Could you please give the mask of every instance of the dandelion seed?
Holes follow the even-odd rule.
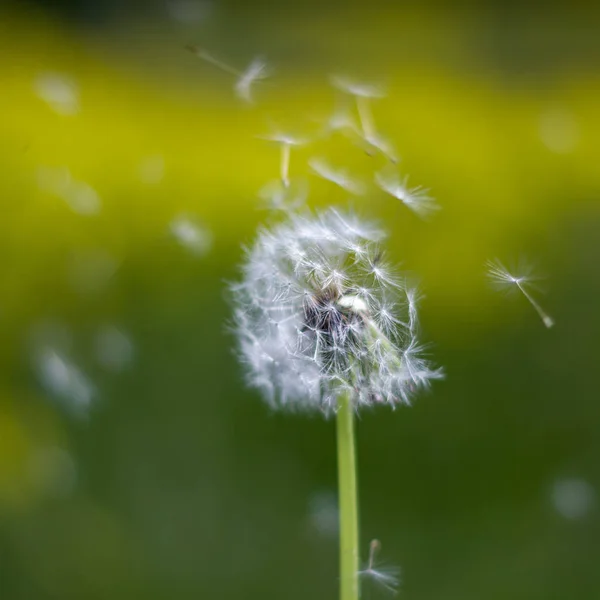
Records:
[[[551,497],[555,510],[563,517],[570,520],[578,520],[586,517],[596,503],[596,492],[590,483],[584,479],[576,478],[570,478],[568,479],[560,479],[555,482],[552,489]]]
[[[85,182],[73,180],[71,183],[64,197],[64,198],[74,212],[86,216],[93,216],[99,213],[101,209],[101,201],[97,191],[92,186]]]
[[[291,148],[294,146],[300,146],[306,144],[308,140],[297,136],[281,132],[277,132],[272,134],[264,136],[258,136],[262,139],[274,142],[280,145],[281,150],[280,167],[280,177],[282,182],[285,187],[289,187],[290,182],[289,177],[290,162]]]
[[[218,59],[204,49],[194,45],[190,45],[186,47],[186,48],[200,58],[205,61],[221,70],[237,77],[241,75],[239,71]]]
[[[398,175],[385,172],[378,172],[375,176],[375,181],[382,190],[401,201],[408,208],[421,217],[426,217],[433,212],[440,209],[433,198],[428,195],[429,190],[420,186],[408,187],[408,177],[400,178]]]
[[[331,538],[339,534],[339,515],[338,500],[336,494],[332,491],[324,490],[313,493],[309,498],[308,515],[309,524],[317,533],[324,537]]]
[[[56,168],[40,167],[38,170],[38,184],[41,189],[49,192],[59,197],[66,202],[73,211],[84,216],[94,216],[100,212],[102,203],[98,192],[88,183],[74,179],[71,175],[70,171],[66,167]]]
[[[364,570],[359,571],[359,576],[363,579],[372,581],[384,590],[393,594],[397,593],[400,582],[400,569],[397,567],[377,564],[376,557],[381,548],[381,543],[375,539],[370,542],[369,562]]]
[[[63,115],[73,115],[79,112],[80,108],[79,99],[79,90],[75,81],[69,77],[63,74],[48,72],[44,72],[37,76],[34,83],[34,89],[37,95],[43,100],[57,113]]]
[[[516,288],[522,293],[536,311],[547,328],[551,328],[554,324],[554,320],[546,313],[526,288],[532,285],[535,278],[532,274],[530,267],[525,267],[520,274],[513,274],[508,271],[500,261],[496,260],[487,262],[487,274],[493,285],[498,288],[508,290]]]
[[[419,293],[416,288],[406,288],[406,295],[408,304],[409,324],[409,328],[411,332],[415,332],[418,326],[418,321],[417,304],[420,299]]]
[[[40,380],[43,386],[62,403],[65,408],[77,416],[85,416],[89,410],[96,391],[86,376],[81,372],[77,366],[52,347],[43,347],[37,353],[37,367]]]
[[[266,62],[261,58],[254,58],[245,71],[241,73],[234,87],[237,94],[241,99],[249,103],[253,102],[252,93],[252,88],[257,81],[262,81],[270,76],[270,71]]]
[[[343,77],[335,76],[331,79],[333,85],[342,91],[354,97],[359,118],[360,127],[362,131],[363,138],[371,145],[381,150],[381,146],[374,122],[370,104],[370,99],[383,97],[386,95],[380,87],[373,85],[355,82]]]
[[[261,57],[255,57],[244,71],[240,71],[236,69],[216,58],[205,50],[196,46],[189,46],[186,48],[198,56],[198,57],[225,72],[236,77],[236,81],[234,85],[234,91],[239,98],[249,103],[253,103],[252,90],[255,83],[266,79],[270,76],[271,72],[265,60]]]
[[[209,252],[212,245],[213,240],[211,232],[203,225],[188,215],[183,214],[174,218],[171,222],[169,226],[172,235],[178,240],[180,244],[188,249],[198,256],[202,256]]]
[[[409,320],[409,308],[401,281],[382,259],[376,243],[382,239],[382,233],[372,224],[363,222],[351,213],[345,214],[331,209],[314,216],[310,214],[294,214],[271,230],[263,229],[242,266],[243,278],[231,287],[235,308],[234,329],[238,336],[240,357],[246,367],[249,384],[261,390],[272,407],[321,411],[328,415],[336,408],[338,395],[351,390],[356,407],[384,403],[390,404],[407,403],[416,390],[428,386],[431,380],[442,377],[440,371],[429,367],[419,355],[419,346],[412,331],[402,323]]]
[[[364,193],[364,187],[362,184],[351,177],[345,169],[335,169],[328,164],[325,160],[318,158],[313,158],[309,160],[309,165],[313,171],[321,177],[336,184],[343,189],[353,194],[359,195]]]

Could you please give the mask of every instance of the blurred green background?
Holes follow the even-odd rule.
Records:
[[[245,388],[225,326],[229,314],[224,282],[236,278],[236,266],[258,223],[271,219],[256,194],[278,174],[278,149],[257,137],[279,127],[313,135],[336,106],[337,96],[327,81],[332,72],[383,83],[389,94],[372,105],[379,130],[393,139],[412,182],[429,186],[443,208],[430,222],[422,222],[380,191],[352,201],[358,212],[382,220],[390,234],[390,255],[421,282],[423,335],[448,377],[409,408],[363,413],[358,426],[362,544],[366,561],[370,538],[382,540],[384,560],[403,569],[400,597],[412,600],[600,599],[600,407],[598,391],[600,259],[600,14],[585,5],[489,2],[449,5],[372,2],[335,3],[51,0],[3,4],[0,13],[0,590],[1,600],[167,598],[331,599],[337,595],[335,426],[321,419],[270,413],[257,395]],[[308,174],[307,157],[323,154],[366,179],[383,163],[336,135],[293,152],[291,174],[309,179],[312,205],[348,203],[345,192]],[[546,331],[525,298],[499,295],[486,284],[485,260],[496,257],[508,261],[529,256],[547,277],[540,300],[557,322]],[[193,42],[241,68],[262,53],[273,66],[273,77],[256,87],[256,104],[247,106],[234,97],[232,78],[183,49]],[[364,598],[379,598],[377,589],[365,588]]]

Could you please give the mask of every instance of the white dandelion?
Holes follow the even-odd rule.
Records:
[[[427,217],[433,212],[440,209],[435,201],[429,194],[429,190],[421,186],[410,187],[408,184],[408,176],[402,177],[394,173],[386,172],[379,172],[375,174],[375,180],[378,186],[385,192],[401,201],[405,206],[421,217]]]
[[[234,328],[238,338],[240,358],[245,365],[249,384],[261,391],[272,407],[322,411],[327,415],[336,409],[338,397],[342,394],[350,396],[355,407],[407,403],[417,389],[428,386],[431,380],[442,377],[440,370],[432,369],[421,355],[414,328],[410,327],[411,300],[402,281],[384,261],[379,245],[384,236],[375,226],[354,216],[330,209],[315,216],[308,214],[290,216],[286,222],[260,232],[242,267],[243,278],[231,288],[235,307]]]
[[[518,273],[511,273],[498,259],[487,262],[487,275],[494,286],[499,289],[508,290],[518,289],[525,297],[536,311],[547,328],[551,328],[554,324],[554,320],[545,312],[537,301],[532,296],[526,287],[531,287],[536,278],[532,272],[531,266],[527,265],[521,265]]]

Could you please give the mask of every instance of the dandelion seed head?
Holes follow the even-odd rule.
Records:
[[[246,368],[248,383],[261,391],[269,404],[276,408],[322,411],[327,414],[334,410],[340,393],[351,391],[356,407],[389,404],[407,403],[417,389],[428,386],[432,379],[441,377],[441,372],[431,368],[421,355],[421,349],[412,331],[405,325],[409,320],[409,303],[403,282],[383,260],[379,245],[384,235],[376,226],[353,215],[329,209],[316,215],[308,213],[294,214],[271,229],[262,229],[242,265],[242,279],[230,287],[234,304],[234,329],[238,338],[239,355]]]

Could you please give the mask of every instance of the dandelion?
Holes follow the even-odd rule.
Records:
[[[364,186],[358,181],[352,178],[345,169],[336,169],[327,163],[324,159],[318,158],[313,158],[309,160],[309,165],[314,172],[321,177],[337,185],[350,193],[357,195],[364,193]]]
[[[442,375],[440,369],[433,369],[424,358],[416,334],[416,296],[385,261],[380,247],[385,235],[375,226],[351,214],[329,209],[317,214],[293,214],[284,222],[259,232],[256,242],[247,252],[242,268],[242,279],[231,287],[234,310],[234,330],[237,335],[239,356],[245,366],[248,384],[259,390],[272,408],[336,414],[337,429],[340,530],[341,595],[342,600],[357,600],[359,584],[354,413],[365,406],[408,404],[414,393]],[[382,572],[370,568],[371,576],[390,588],[393,581]]]
[[[248,103],[253,103],[252,91],[255,83],[266,79],[270,76],[271,72],[266,61],[261,57],[255,57],[243,72],[236,69],[216,58],[205,50],[196,46],[186,47],[200,58],[227,73],[236,77],[234,88],[236,95],[241,99]]]
[[[401,570],[397,567],[378,564],[376,558],[381,548],[381,544],[379,540],[373,539],[370,544],[369,560],[366,568],[359,572],[359,576],[363,579],[367,579],[372,581],[384,590],[396,595],[400,582],[399,576]]]
[[[493,285],[499,289],[510,290],[517,288],[525,297],[536,311],[547,328],[551,328],[554,324],[554,320],[543,310],[539,303],[535,300],[526,288],[531,286],[535,279],[530,266],[522,266],[519,274],[512,274],[508,270],[498,259],[487,262],[487,274]]]
[[[402,178],[396,174],[387,172],[378,172],[375,176],[375,180],[378,186],[385,192],[401,201],[405,206],[421,217],[426,217],[433,212],[440,208],[429,194],[429,190],[420,186],[410,187],[408,184],[408,175]]]
[[[232,287],[235,304],[235,328],[239,338],[240,355],[247,368],[249,384],[261,390],[273,407],[321,411],[328,414],[336,410],[340,395],[351,395],[353,408],[381,404],[395,405],[408,402],[414,391],[440,375],[439,371],[431,370],[417,352],[414,294],[384,261],[379,245],[384,235],[370,223],[363,223],[351,214],[346,215],[330,209],[314,217],[307,215],[295,215],[273,229],[261,231],[243,266],[243,280]]]

